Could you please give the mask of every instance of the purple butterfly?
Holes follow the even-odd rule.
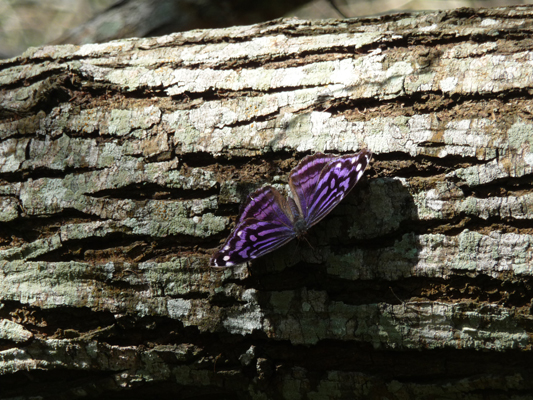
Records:
[[[249,195],[241,210],[241,214],[234,230],[221,248],[213,254],[209,264],[214,267],[227,267],[243,263],[261,256],[278,248],[294,238],[303,236],[309,228],[319,222],[345,197],[361,178],[371,158],[371,151],[363,150],[356,154],[337,156],[319,153],[305,157],[291,173],[289,180],[289,184],[293,197],[284,198],[275,188],[268,186],[262,187]]]

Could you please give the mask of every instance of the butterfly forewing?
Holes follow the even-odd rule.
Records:
[[[307,215],[304,215],[308,227],[314,225],[327,215],[353,188],[362,176],[371,156],[370,152],[364,150],[357,154],[339,157],[332,160],[323,168],[312,196],[310,202]]]
[[[211,265],[217,267],[227,267],[242,263],[261,256],[278,248],[294,238],[296,235],[292,229],[276,222],[268,221],[262,221],[255,218],[248,218],[239,225],[236,228],[219,251],[216,252],[211,259]]]
[[[211,258],[211,265],[217,267],[226,267],[246,262],[276,249],[297,236],[293,228],[293,217],[286,199],[274,188],[268,186],[259,189],[250,195],[244,205],[236,227],[224,244]]]

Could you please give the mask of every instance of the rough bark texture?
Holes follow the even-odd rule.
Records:
[[[1,250],[0,257],[0,398],[226,398],[230,399],[467,398],[532,398],[533,152],[533,51],[531,6],[337,21],[281,20],[254,26],[182,33],[158,38],[125,40],[97,45],[43,47],[0,64],[0,179]],[[319,151],[352,152],[367,146],[375,155],[371,168],[353,193],[309,234],[309,244],[295,242],[248,265],[217,271],[208,266],[209,255],[229,233],[242,200],[254,188],[270,182],[284,188],[289,172],[304,155]]]

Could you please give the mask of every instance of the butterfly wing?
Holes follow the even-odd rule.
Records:
[[[261,256],[278,248],[294,238],[296,234],[293,228],[293,217],[286,199],[274,188],[268,186],[259,189],[250,195],[244,205],[236,227],[221,248],[214,253],[210,261],[211,266],[218,267],[227,267],[242,263]]]
[[[289,182],[294,198],[288,201],[273,187],[264,187],[251,194],[243,205],[236,227],[224,244],[212,257],[210,262],[213,267],[228,267],[257,258],[280,247],[325,217],[349,192],[362,176],[371,156],[370,151],[364,150],[357,154],[338,157],[320,153],[304,158],[291,174]],[[300,227],[301,217],[305,222],[305,227]]]
[[[239,225],[236,228],[228,238],[221,249],[215,252],[211,259],[211,266],[216,267],[227,267],[243,263],[259,257],[280,247],[289,241],[296,237],[296,235],[293,230],[283,225],[270,221],[262,221],[255,218],[250,218],[245,220]]]
[[[337,158],[336,156],[322,153],[316,153],[316,154],[305,157],[298,165],[291,174],[289,181],[294,200],[299,210],[299,214],[305,218],[309,213],[310,204],[320,177],[322,171],[329,162]]]
[[[353,188],[362,176],[371,158],[371,152],[363,149],[360,153],[332,158],[326,163],[316,180],[316,184],[312,194],[304,212],[304,217],[309,227],[317,223],[329,213],[334,207],[338,205]]]
[[[239,218],[236,225],[238,225],[248,218],[256,218],[265,221],[278,221],[282,224],[290,226],[293,222],[292,218],[293,218],[286,200],[276,189],[271,186],[264,186],[249,194],[246,200],[241,207]]]

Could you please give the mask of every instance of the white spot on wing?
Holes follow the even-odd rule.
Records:
[[[340,162],[336,164],[336,168],[340,168],[339,169],[342,167],[342,163]]]
[[[244,231],[239,231],[237,234],[238,237],[241,238],[242,238],[243,232]]]
[[[360,171],[362,167],[362,164],[358,163],[360,164],[357,164],[356,169],[356,171]]]
[[[226,251],[230,249],[230,246],[228,245],[226,245],[223,250]]]
[[[224,261],[228,261],[230,258],[230,256],[228,255],[224,256],[223,259]]]

